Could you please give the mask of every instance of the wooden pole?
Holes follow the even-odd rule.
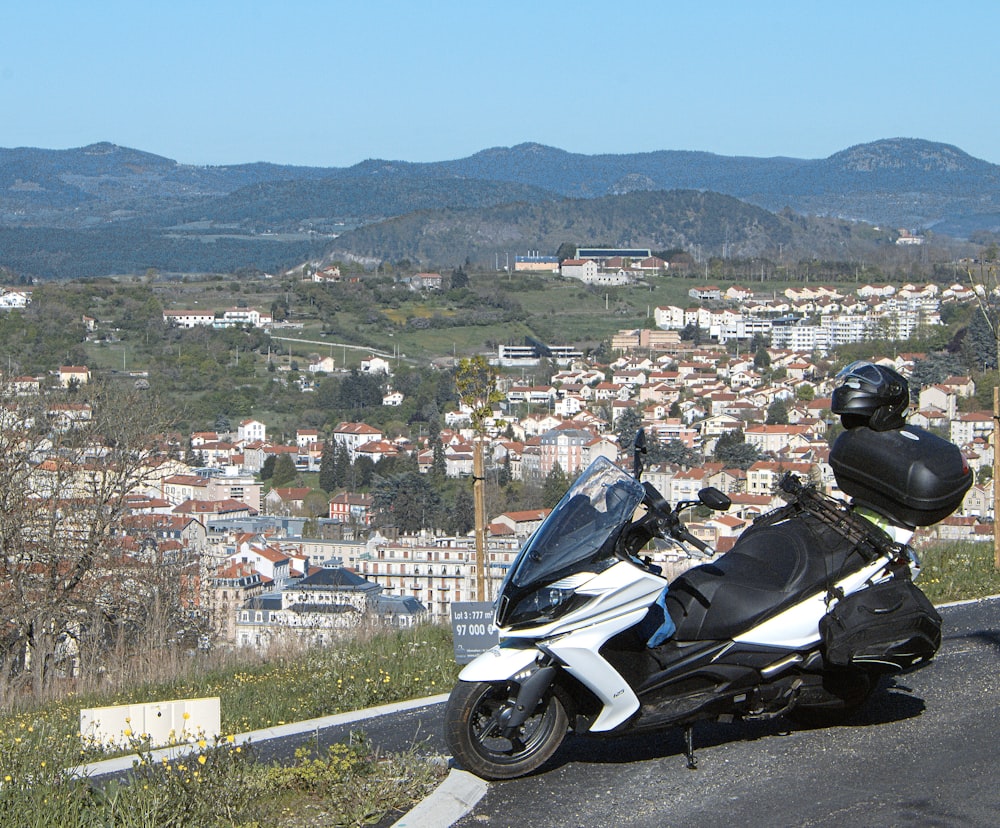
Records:
[[[1000,571],[1000,387],[994,385],[993,394],[993,478],[992,482],[993,488],[993,513],[995,570]]]
[[[474,439],[474,453],[473,460],[475,539],[476,565],[476,587],[477,601],[486,601],[486,583],[485,572],[486,568],[485,519],[485,499],[483,445],[483,438],[480,434]]]

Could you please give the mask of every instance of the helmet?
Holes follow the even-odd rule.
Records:
[[[905,423],[905,413],[909,405],[909,387],[906,379],[894,369],[864,361],[858,361],[850,364],[837,375],[842,383],[833,391],[831,408],[833,412],[840,415],[844,427],[849,429],[865,425],[875,431],[886,431],[901,428]]]

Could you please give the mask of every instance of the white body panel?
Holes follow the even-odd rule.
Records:
[[[507,681],[530,666],[541,650],[552,654],[564,664],[566,671],[575,677],[601,700],[604,707],[590,729],[594,731],[611,730],[625,722],[639,707],[639,700],[626,681],[598,652],[607,640],[641,621],[668,581],[623,560],[578,586],[576,593],[594,598],[589,603],[551,623],[516,631],[501,631],[501,639],[526,639],[539,642],[538,649],[496,647],[479,656],[461,671],[459,678],[464,681]]]
[[[481,654],[463,668],[459,675],[459,680],[472,682],[483,681],[497,681],[509,679],[530,667],[541,652],[534,647],[522,648],[504,648],[496,646]]]
[[[462,681],[506,681],[529,669],[541,653],[554,656],[566,671],[588,688],[604,705],[590,728],[591,732],[611,731],[625,723],[640,707],[639,700],[627,681],[598,651],[609,639],[641,621],[667,582],[635,565],[622,561],[576,586],[577,594],[592,596],[592,601],[550,623],[515,631],[501,630],[501,639],[537,642],[533,647],[496,647],[482,654],[464,668],[459,677]],[[807,597],[797,604],[734,638],[735,642],[795,650],[806,650],[819,644],[818,622],[828,610],[826,590]],[[887,559],[881,558],[842,580],[837,584],[847,594],[883,577]]]
[[[820,640],[819,622],[833,604],[828,605],[826,589],[812,595],[777,615],[735,637],[734,641],[747,644],[755,644],[793,649],[804,649],[818,644]],[[870,580],[875,580],[886,564],[885,559],[880,558],[867,567],[838,582],[837,586],[847,595],[857,590]]]
[[[645,613],[656,598],[668,584],[667,580],[625,561],[621,561],[577,586],[576,594],[591,596],[594,600],[548,624],[542,624],[521,630],[500,630],[501,639],[513,638],[535,640],[544,640],[584,626],[589,626],[617,618],[623,613],[641,611]]]

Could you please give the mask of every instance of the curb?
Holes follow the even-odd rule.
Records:
[[[448,828],[471,811],[487,792],[488,787],[487,783],[469,772],[452,768],[448,776],[435,791],[423,800],[400,819],[393,824],[393,828]]]
[[[264,742],[272,739],[313,732],[325,728],[443,703],[448,698],[448,694],[440,694],[435,696],[395,703],[287,724],[236,735],[233,744],[242,745],[251,742],[255,743]],[[92,778],[131,769],[135,758],[134,753],[78,767],[73,774]],[[151,757],[156,760],[163,758],[171,760],[200,750],[196,744],[181,744],[150,751]]]
[[[468,772],[452,768],[443,782],[430,794],[393,824],[393,828],[447,828],[469,813],[487,792],[488,787],[486,782]],[[317,730],[444,703],[450,694],[443,694],[287,724],[236,735],[233,744],[259,743],[273,739],[313,732]],[[136,756],[129,755],[97,762],[74,769],[73,776],[91,778],[131,770]],[[155,760],[165,758],[169,761],[199,751],[193,743],[152,750],[150,756]]]

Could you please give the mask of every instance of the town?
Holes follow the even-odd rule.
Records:
[[[833,420],[829,407],[835,365],[827,359],[833,347],[872,341],[871,356],[909,376],[925,354],[879,352],[885,340],[903,343],[918,330],[941,324],[942,309],[977,299],[970,286],[907,283],[791,287],[779,292],[698,284],[690,289],[688,306],[655,306],[649,327],[618,330],[602,353],[587,355],[572,346],[530,341],[500,344],[485,356],[494,368],[499,401],[487,421],[486,464],[491,485],[514,481],[540,488],[551,479],[569,480],[599,455],[626,464],[631,446],[627,438],[642,426],[658,446],[646,476],[670,502],[694,498],[700,488],[712,485],[731,495],[734,507],[724,514],[692,517],[691,530],[720,553],[726,551],[754,518],[780,505],[776,482],[789,471],[838,496],[828,457]],[[406,525],[366,486],[341,485],[328,492],[293,484],[296,473],[320,473],[332,466],[372,469],[387,458],[404,458],[420,475],[462,480],[472,477],[474,435],[467,405],[443,412],[440,435],[394,436],[364,420],[339,422],[334,428],[298,427],[292,440],[274,439],[268,423],[249,417],[228,428],[174,436],[174,452],[161,456],[128,497],[118,531],[124,557],[180,561],[178,597],[198,631],[198,646],[232,645],[263,649],[288,634],[319,644],[365,622],[409,627],[423,619],[447,621],[452,603],[475,600],[477,573],[473,531],[445,532],[433,525]],[[933,430],[959,445],[978,478],[961,511],[931,529],[929,539],[992,540],[992,414],[968,408],[977,388],[970,376],[950,376],[915,389],[909,422]],[[69,430],[94,416],[90,405],[72,395],[96,380],[88,366],[63,365],[48,376],[7,376],[7,395],[21,399],[40,392],[51,379],[67,396],[47,404],[52,429]],[[488,598],[494,595],[517,551],[549,511],[550,505],[489,513],[485,572]],[[668,263],[637,251],[590,251],[588,257],[563,261],[564,277],[601,284],[601,274],[624,282],[670,271]],[[174,308],[163,310],[163,324],[176,329],[233,328],[275,330],[271,312],[237,307],[220,312]],[[393,387],[393,359],[369,352],[355,370],[378,381],[384,407],[399,406],[405,396]],[[668,573],[677,574],[693,563],[678,547],[655,554]],[[441,291],[441,274],[421,273],[402,279],[410,291]],[[338,371],[329,355],[310,361],[300,381]],[[6,290],[4,308],[25,308],[32,302],[31,290]],[[340,268],[327,266],[305,276],[318,284],[341,282]],[[514,267],[534,271],[555,266],[548,257],[524,257]]]

